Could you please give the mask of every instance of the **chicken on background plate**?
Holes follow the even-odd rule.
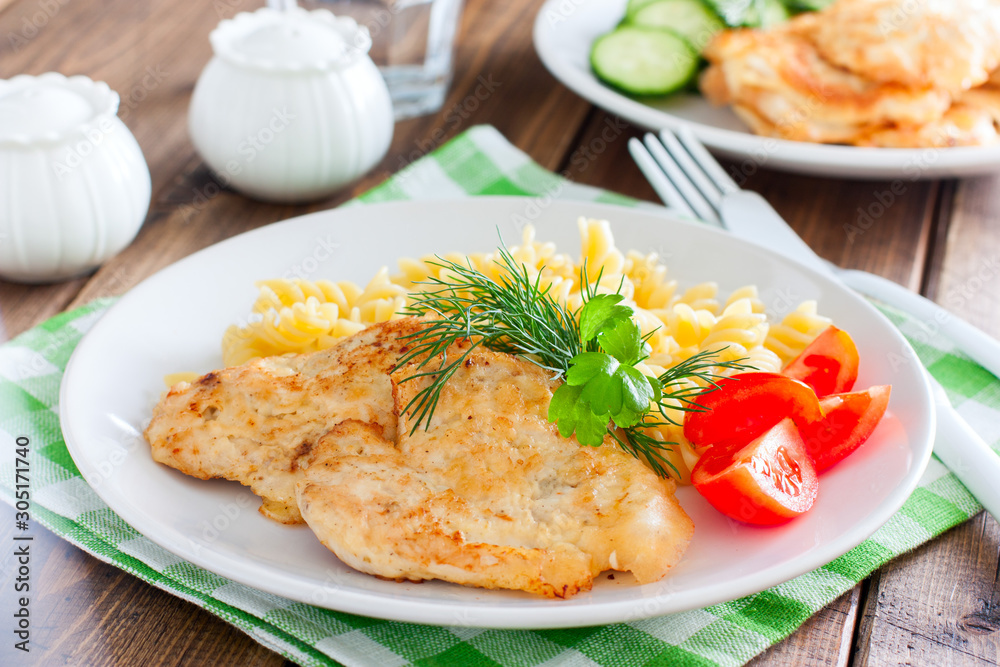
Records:
[[[740,29],[721,32],[704,50],[710,65],[701,78],[700,89],[713,104],[730,105],[755,133],[789,140],[888,147],[941,147],[1000,143],[1000,116],[990,76],[1000,65],[1000,4],[994,0],[839,0],[822,11],[804,14],[771,29]]]

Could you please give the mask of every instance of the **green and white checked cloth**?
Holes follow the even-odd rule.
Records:
[[[186,563],[147,540],[108,509],[83,481],[61,438],[58,415],[59,386],[63,370],[78,341],[113,301],[103,299],[51,319],[0,347],[0,443],[13,449],[16,435],[31,438],[32,518],[93,555],[212,612],[274,650],[303,665],[506,665],[524,667],[539,665],[740,665],[792,632],[814,613],[887,561],[970,518],[982,508],[939,462],[933,459],[918,488],[902,508],[884,527],[857,548],[819,569],[767,591],[735,601],[688,612],[609,626],[537,631],[512,631],[424,626],[359,617],[294,602],[238,584]],[[541,206],[547,197],[639,205],[618,195],[574,184],[539,167],[489,126],[472,128],[348,205],[390,200],[499,194],[537,197]],[[958,411],[994,448],[1000,440],[1000,380],[955,351],[950,343],[903,313],[885,309],[886,314],[907,336],[930,371],[945,386]],[[5,501],[14,504],[14,468],[9,464],[0,469],[0,485]]]

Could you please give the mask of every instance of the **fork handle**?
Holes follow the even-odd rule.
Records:
[[[930,331],[938,330],[955,344],[958,349],[996,376],[1000,378],[1000,342],[933,302],[888,279],[866,272],[854,270],[839,270],[836,275],[851,289],[902,310],[915,317]]]
[[[726,228],[738,237],[761,244],[778,253],[804,264],[828,277],[836,279],[830,266],[810,248],[782,218],[764,198],[755,192],[742,190],[723,197],[721,208],[721,217]]]
[[[964,420],[960,418],[951,406],[939,400],[937,414],[937,429],[933,449],[934,453],[996,520],[1000,521],[1000,490],[995,483],[1000,476],[1000,458]]]

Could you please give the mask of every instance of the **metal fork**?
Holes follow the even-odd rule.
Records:
[[[890,281],[866,272],[842,269],[823,260],[799,237],[764,199],[755,193],[741,190],[692,133],[685,127],[675,135],[665,128],[657,136],[648,132],[641,141],[631,138],[628,150],[661,199],[678,212],[722,227],[745,240],[761,243],[838,281],[850,288],[894,306],[923,320],[938,323],[942,330],[960,349],[1000,378],[1000,343],[932,302]],[[1000,479],[1000,459],[955,411],[942,387],[921,364],[934,396],[937,428],[934,446],[934,453],[963,483],[995,519],[1000,517],[1000,491],[995,486],[995,480]]]

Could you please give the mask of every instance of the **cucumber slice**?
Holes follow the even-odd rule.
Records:
[[[786,6],[779,0],[763,0],[763,3],[758,2],[752,3],[747,15],[747,25],[757,27],[766,28],[786,22],[790,18],[790,14]]]
[[[679,90],[692,82],[698,70],[699,60],[698,53],[686,40],[671,31],[632,25],[624,25],[595,40],[590,54],[591,66],[598,77],[607,83],[634,95],[663,95]]]
[[[726,27],[719,16],[710,8],[700,0],[658,0],[641,8],[629,19],[632,24],[648,27],[670,29],[683,37],[700,52],[712,37]]]
[[[628,0],[628,1],[625,13],[626,20],[630,19],[633,15],[646,6],[661,1],[659,0]]]
[[[782,0],[710,0],[714,7],[727,25],[733,27],[769,27],[786,21],[789,17],[789,12]]]

